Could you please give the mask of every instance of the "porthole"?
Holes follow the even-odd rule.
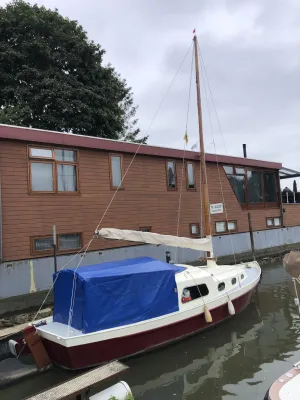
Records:
[[[234,284],[235,286],[237,279],[236,278],[232,278],[231,282],[233,286]]]
[[[225,283],[223,282],[221,283],[219,283],[218,288],[219,291],[221,291],[225,289]]]
[[[244,274],[241,274],[241,279],[244,279]]]

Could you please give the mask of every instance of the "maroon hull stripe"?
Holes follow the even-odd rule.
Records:
[[[217,324],[230,317],[227,303],[210,311],[214,322],[210,324],[206,323],[205,319],[203,314],[168,325],[154,330],[142,332],[137,334],[76,346],[68,348],[43,338],[43,342],[50,357],[56,364],[68,369],[82,369],[116,359],[121,359],[144,351],[148,351],[160,345],[164,345],[189,335],[194,334]],[[233,301],[234,306],[237,313],[241,312],[249,303],[253,289]]]

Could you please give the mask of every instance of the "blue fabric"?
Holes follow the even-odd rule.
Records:
[[[134,323],[174,312],[179,310],[175,274],[186,268],[180,267],[150,258],[144,257],[82,267],[78,268],[75,274],[76,278],[76,288],[73,315],[71,326],[86,333]],[[60,272],[54,286],[54,321],[68,324],[69,313],[74,275],[74,270],[68,269]],[[58,273],[53,276],[55,280]]]

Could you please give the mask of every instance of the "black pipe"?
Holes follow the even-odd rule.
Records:
[[[53,244],[53,248],[54,264],[54,270],[56,274],[57,271],[57,256],[56,249],[57,251],[56,246],[56,244]]]
[[[246,144],[243,144],[243,154],[244,158],[247,158],[247,151]]]
[[[166,251],[166,262],[169,263],[170,263],[171,259],[171,256],[169,251]]]

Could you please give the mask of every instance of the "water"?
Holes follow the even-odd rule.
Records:
[[[261,282],[248,307],[244,312],[214,329],[159,350],[127,361],[131,369],[121,378],[128,382],[137,400],[167,400],[171,399],[198,400],[226,400],[241,399],[246,400],[263,399],[268,388],[277,377],[291,368],[292,364],[300,360],[300,320],[294,302],[294,294],[291,279],[277,262],[263,266],[263,274]],[[55,369],[34,377],[2,391],[1,400],[17,400],[72,377],[75,373]]]

